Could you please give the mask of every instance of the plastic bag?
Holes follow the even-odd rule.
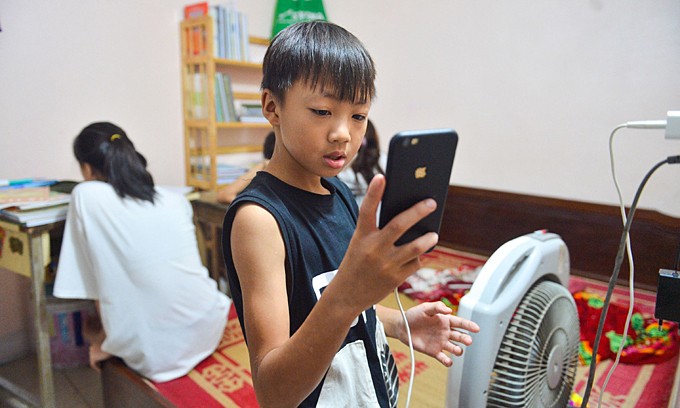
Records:
[[[327,20],[322,0],[277,0],[272,29],[272,38],[282,30],[290,25],[300,22],[316,20]]]

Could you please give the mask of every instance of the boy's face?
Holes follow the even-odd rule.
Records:
[[[279,131],[276,146],[280,154],[279,160],[285,160],[287,169],[293,171],[295,177],[332,177],[337,175],[351,160],[356,154],[362,142],[367,127],[367,118],[371,105],[370,101],[363,103],[355,103],[338,100],[332,93],[321,91],[319,86],[315,89],[298,80],[286,93],[284,103],[274,101],[271,95],[265,97],[265,110],[273,109],[275,113],[268,118]],[[274,104],[268,105],[267,99]]]

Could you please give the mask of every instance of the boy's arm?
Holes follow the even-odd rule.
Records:
[[[254,384],[259,403],[263,406],[296,406],[313,391],[325,374],[348,332],[353,319],[369,307],[377,303],[420,266],[418,256],[437,243],[437,234],[429,233],[407,244],[398,247],[393,244],[407,229],[436,209],[434,200],[426,200],[401,213],[382,229],[376,227],[376,211],[384,189],[385,179],[379,174],[373,179],[365,197],[355,233],[337,273],[305,321],[293,336],[289,337],[289,325],[285,270],[285,248],[278,226],[272,215],[257,205],[244,205],[237,212],[232,228],[232,254],[243,292],[245,326]]]
[[[238,209],[232,228],[232,255],[239,278],[243,295],[245,328],[254,385],[259,403],[262,407],[279,406],[296,406],[313,391],[325,374],[347,333],[355,314],[355,310],[347,310],[333,304],[332,297],[323,296],[325,301],[319,301],[305,322],[293,336],[289,337],[289,315],[285,271],[285,248],[277,223],[270,213],[257,205],[247,204]]]

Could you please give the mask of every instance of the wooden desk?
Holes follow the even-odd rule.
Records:
[[[211,277],[217,281],[221,290],[229,294],[227,286],[225,269],[221,243],[222,239],[222,229],[224,217],[228,206],[218,202],[216,192],[211,191],[207,192],[201,192],[199,198],[191,201],[194,212],[194,220],[200,252],[203,263],[208,269]]]
[[[31,279],[31,289],[33,305],[40,393],[40,407],[56,408],[50,347],[49,323],[45,290],[45,269],[50,263],[52,250],[58,251],[65,223],[64,221],[28,228],[0,217],[0,242],[2,249],[0,253],[0,267]],[[217,202],[215,192],[202,192],[198,200],[193,200],[194,218],[201,256],[212,277],[219,283],[222,290],[227,291],[226,277],[221,248],[222,225],[227,206]],[[10,383],[5,378],[1,382]]]
[[[33,227],[27,228],[15,223],[0,219],[0,226],[3,235],[2,240],[3,249],[0,253],[0,267],[30,278],[34,313],[34,325],[36,336],[37,354],[41,407],[52,408],[56,407],[53,379],[49,337],[49,326],[46,307],[45,282],[45,269],[51,261],[51,242],[53,237],[60,237],[63,233],[64,221]]]

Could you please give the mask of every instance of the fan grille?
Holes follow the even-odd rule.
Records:
[[[563,285],[549,281],[542,281],[532,287],[520,303],[509,324],[501,344],[491,377],[487,401],[487,407],[563,407],[567,405],[575,377],[578,354],[579,326],[577,311],[570,293]]]

